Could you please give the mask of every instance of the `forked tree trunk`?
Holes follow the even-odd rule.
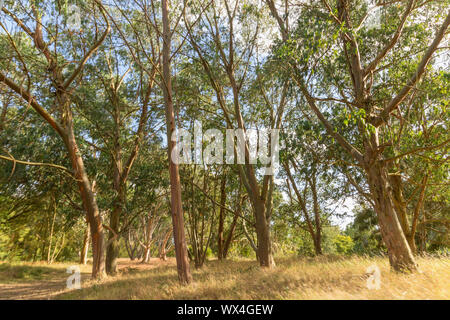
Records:
[[[175,122],[172,91],[170,62],[171,58],[171,34],[167,0],[161,0],[162,10],[163,38],[163,79],[162,83],[166,110],[166,116],[168,151],[169,170],[171,191],[171,208],[175,249],[177,265],[178,276],[181,284],[187,284],[191,282],[192,278],[190,272],[185,235],[184,224],[184,220],[182,206],[180,180],[178,166],[172,161],[171,157],[172,151],[175,146],[175,141],[172,141],[172,135],[175,130]]]
[[[389,180],[386,168],[382,161],[376,160],[365,169],[367,174],[369,187],[375,204],[375,211],[378,217],[380,229],[383,241],[387,247],[390,263],[393,269],[397,271],[413,271],[417,270],[417,266],[395,211],[389,187]]]

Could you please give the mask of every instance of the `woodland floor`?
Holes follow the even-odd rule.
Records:
[[[66,281],[70,274],[66,273],[67,267],[77,264],[63,263],[56,263],[49,265],[43,262],[29,263],[11,264],[4,262],[0,262],[0,300],[26,300],[53,299],[64,292],[71,291],[66,288]],[[135,272],[147,271],[158,266],[165,265],[170,266],[176,262],[172,261],[163,262],[159,259],[153,259],[147,264],[142,264],[137,261],[131,261],[128,259],[119,259],[119,271],[123,274],[131,274]],[[82,284],[93,283],[90,279],[91,265],[76,265],[80,267]]]
[[[22,263],[18,264],[0,263],[0,299],[445,299],[450,300],[450,257],[418,257],[420,272],[413,274],[399,274],[390,270],[387,258],[345,257],[328,256],[316,258],[277,258],[277,267],[272,270],[261,270],[255,261],[245,260],[219,262],[215,260],[209,261],[202,269],[192,269],[194,283],[185,287],[178,285],[175,261],[171,258],[165,262],[154,258],[147,264],[121,258],[119,262],[119,275],[94,282],[90,278],[90,265],[80,266],[82,277],[82,287],[79,291],[66,289],[66,280],[69,275],[66,270],[70,263],[57,263],[50,265],[42,263]],[[381,272],[381,286],[378,290],[366,288],[369,275],[365,272],[370,265],[377,265]]]

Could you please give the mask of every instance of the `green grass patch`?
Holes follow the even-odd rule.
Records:
[[[51,277],[61,272],[61,270],[49,267],[17,264],[1,263],[0,266],[0,283],[5,283],[24,282],[32,280],[43,280]]]

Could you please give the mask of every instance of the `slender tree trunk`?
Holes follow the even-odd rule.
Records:
[[[424,254],[426,251],[426,242],[427,234],[425,225],[426,221],[426,215],[425,211],[423,211],[422,220],[422,227],[420,239],[420,244],[419,249],[421,254]]]
[[[132,241],[131,236],[131,230],[129,230],[127,236],[127,237],[125,240],[125,244],[127,251],[128,254],[131,261],[134,261],[136,258],[138,247],[137,241]]]
[[[223,249],[223,259],[226,259],[228,255],[229,250],[234,233],[237,223],[239,216],[240,215],[235,215],[231,224]]]
[[[146,247],[145,249],[144,247],[144,255],[142,261],[142,263],[148,263],[150,259],[151,256],[150,251],[150,247]]]
[[[226,177],[225,172],[222,177],[220,193],[221,193],[219,213],[218,235],[218,259],[221,260],[224,258],[224,227],[225,213],[226,195],[225,191],[226,183]]]
[[[51,257],[52,243],[54,230],[54,226],[56,218],[56,203],[54,198],[52,196],[53,212],[52,221],[50,231],[49,240],[49,244],[47,254],[47,262],[49,265],[52,261]]]
[[[321,236],[322,230],[321,226],[320,211],[320,207],[318,202],[318,198],[316,184],[316,173],[314,170],[313,174],[313,178],[312,176],[310,180],[311,189],[313,197],[314,222],[315,224],[315,232],[313,236],[314,240],[315,250],[315,254],[318,255],[322,255]]]
[[[93,259],[92,274],[92,278],[101,278],[105,276],[104,242],[102,219],[98,208],[95,196],[93,192],[91,184],[87,175],[81,155],[75,139],[72,125],[68,125],[68,134],[66,143],[69,153],[75,175],[78,181],[78,185],[83,202],[90,228],[92,248]]]
[[[167,259],[167,255],[166,248],[168,240],[169,240],[172,233],[172,229],[170,229],[166,234],[161,244],[160,249],[159,258],[164,261],[168,260]]]
[[[311,187],[313,195],[314,201],[314,216],[316,225],[314,229],[314,227],[308,212],[305,201],[306,201],[300,192],[290,171],[288,162],[284,162],[283,165],[285,169],[288,178],[287,182],[290,181],[298,202],[304,215],[307,226],[307,230],[310,234],[314,245],[315,254],[318,255],[322,254],[321,241],[321,233],[320,214],[317,197],[315,186],[311,179],[309,183]],[[295,168],[295,162],[292,161],[292,163]],[[290,190],[289,193],[290,196]]]
[[[82,249],[80,255],[80,264],[85,265],[87,264],[88,253],[89,245],[89,241],[90,231],[89,226],[87,223],[84,235],[83,244]]]
[[[172,135],[175,130],[175,123],[172,91],[170,63],[171,49],[171,33],[169,21],[168,5],[167,0],[161,0],[162,8],[163,36],[163,90],[166,109],[167,136],[169,169],[171,192],[171,209],[173,225],[173,231],[179,281],[183,284],[187,284],[191,282],[192,278],[190,272],[185,235],[184,224],[184,220],[182,206],[180,180],[178,166],[172,161],[171,156],[175,143],[172,139]]]
[[[246,226],[245,221],[245,219],[243,219],[242,222],[243,230],[246,237],[249,242],[250,245],[254,251],[255,252],[257,261],[259,262],[258,246],[255,243],[252,237],[249,233]]]
[[[411,230],[409,234],[408,241],[410,243],[411,249],[414,254],[416,254],[417,250],[415,242],[415,238],[420,211],[422,210],[425,196],[425,192],[428,179],[428,174],[425,174],[425,175],[422,180],[421,190],[420,193],[413,215]]]
[[[143,260],[142,258],[142,263],[148,263],[150,259],[151,254],[152,232],[151,227],[151,223],[149,220],[147,227],[145,243],[143,247],[144,253]]]

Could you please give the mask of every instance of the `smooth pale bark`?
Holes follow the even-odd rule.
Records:
[[[149,213],[148,217],[146,222],[145,223],[143,218],[144,230],[144,241],[141,245],[143,250],[143,256],[142,263],[148,263],[150,259],[151,255],[151,246],[153,242],[153,233],[158,222],[159,218],[157,215],[157,211],[159,208],[161,204],[160,204],[153,210],[153,214]]]
[[[167,0],[161,0],[162,10],[163,34],[163,87],[164,99],[166,110],[166,122],[168,150],[168,155],[171,197],[171,208],[173,227],[175,250],[177,265],[178,277],[181,284],[189,284],[192,280],[188,258],[187,249],[184,226],[184,220],[182,206],[181,189],[178,165],[172,161],[171,156],[173,150],[176,142],[171,139],[176,127],[174,114],[170,64],[171,48],[171,33],[169,20],[168,5]]]
[[[401,175],[394,174],[389,175],[392,191],[392,198],[395,210],[403,231],[408,241],[412,251],[415,252],[412,248],[412,244],[410,241],[410,231],[408,218],[407,213],[407,205],[403,195],[403,187],[401,179]]]

